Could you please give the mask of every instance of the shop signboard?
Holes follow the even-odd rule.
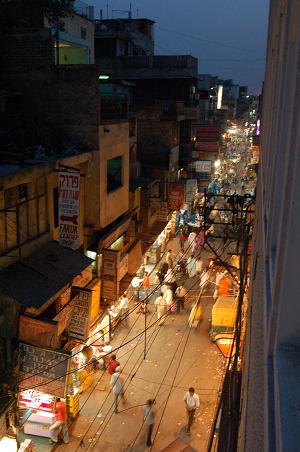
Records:
[[[188,204],[190,204],[195,198],[198,186],[197,181],[196,179],[188,179],[186,182],[186,191],[185,202]]]
[[[195,162],[195,171],[199,173],[204,173],[211,174],[212,170],[212,162],[209,160],[200,160]]]
[[[118,293],[117,271],[118,263],[118,252],[113,250],[103,250],[102,273],[102,297],[109,300],[116,300]]]
[[[70,355],[52,350],[37,347],[23,343],[19,343],[19,366],[20,370],[19,383],[20,390],[27,390],[30,388],[45,393],[59,397],[65,398],[66,394]]]
[[[229,358],[234,356],[236,352],[236,350],[235,343],[233,346],[234,337],[234,333],[222,333],[224,334],[219,334],[215,336],[215,342],[218,348],[221,352],[222,354],[225,358]]]
[[[19,341],[26,342],[39,347],[53,348],[54,349],[58,347],[58,325],[57,321],[40,319],[25,314],[21,314],[19,318]]]
[[[67,329],[70,323],[75,303],[75,300],[72,300],[60,310],[54,318],[54,320],[58,322],[58,337],[62,334],[65,329]]]
[[[60,172],[59,175],[59,243],[63,246],[74,249],[77,249],[80,245],[80,172]]]
[[[182,209],[184,203],[184,199],[185,187],[184,183],[174,183],[170,185],[170,186],[168,198],[168,203],[167,205],[168,209],[173,210],[178,210]]]
[[[72,301],[74,306],[69,327],[69,334],[70,338],[79,340],[83,342],[88,338],[90,319],[92,292],[90,289],[83,288],[72,287],[72,291],[77,294]]]

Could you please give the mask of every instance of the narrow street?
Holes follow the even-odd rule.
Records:
[[[65,452],[78,450],[133,451],[141,451],[146,449],[146,428],[143,424],[143,405],[150,398],[156,398],[155,411],[154,444],[151,450],[160,451],[178,438],[198,451],[205,451],[212,421],[219,389],[223,373],[224,359],[209,337],[211,309],[213,300],[209,293],[203,296],[203,317],[197,328],[190,328],[187,323],[192,303],[199,294],[199,285],[196,277],[187,283],[187,287],[192,287],[188,294],[185,310],[177,314],[170,314],[162,327],[156,324],[147,331],[147,354],[144,360],[144,334],[123,347],[116,355],[121,364],[123,378],[125,382],[125,403],[121,402],[118,415],[113,413],[113,400],[110,391],[110,377],[107,372],[96,374],[94,383],[89,391],[81,397],[81,410],[70,429],[70,444],[60,445],[56,450]],[[114,349],[133,338],[144,329],[144,315],[133,312],[129,318],[129,327],[118,327],[112,343]],[[183,432],[186,422],[186,412],[183,397],[190,386],[194,386],[200,400],[200,407],[190,435]],[[153,324],[157,318],[153,304],[156,294],[152,298],[147,317],[147,326]],[[177,247],[177,238],[168,243],[172,249]]]

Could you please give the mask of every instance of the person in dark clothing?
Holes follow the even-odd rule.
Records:
[[[150,399],[149,399],[144,407],[144,420],[145,424],[147,427],[147,445],[149,448],[153,444],[152,439],[152,435],[154,424],[154,413],[152,407],[154,403],[154,400]]]

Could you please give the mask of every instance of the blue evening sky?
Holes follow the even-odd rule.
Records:
[[[132,6],[133,19],[137,16],[137,7],[139,10],[139,17],[145,17],[156,21],[155,30],[156,54],[191,54],[199,59],[199,73],[210,73],[221,78],[231,78],[240,85],[248,85],[251,92],[256,93],[260,92],[264,74],[269,1],[265,0],[131,0],[85,0],[86,2],[96,7],[95,16],[99,19],[101,7],[103,11],[103,17],[106,18],[107,4],[109,9],[109,17],[126,17],[126,14],[112,12],[112,10],[128,10],[131,2]]]

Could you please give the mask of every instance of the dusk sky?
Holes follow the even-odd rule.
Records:
[[[135,18],[139,8],[139,17],[145,17],[156,21],[155,30],[156,54],[191,54],[199,59],[199,73],[210,73],[224,79],[231,78],[238,84],[249,86],[250,92],[259,93],[264,75],[269,0],[131,0],[133,17]],[[109,17],[126,17],[126,14],[112,12],[112,10],[129,10],[130,0],[84,0],[88,3],[96,7],[95,16],[99,17],[101,7],[103,11],[103,17],[106,18],[107,2],[109,7]]]

